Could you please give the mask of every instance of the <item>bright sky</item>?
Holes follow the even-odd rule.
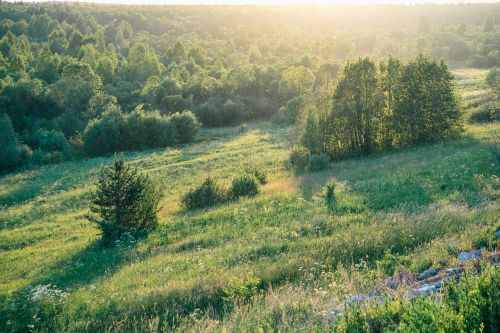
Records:
[[[197,4],[232,4],[236,5],[247,4],[269,4],[273,5],[300,4],[304,5],[311,4],[321,5],[336,4],[409,4],[432,3],[494,3],[499,1],[497,0],[466,0],[462,1],[444,0],[350,0],[352,1],[344,0],[78,0],[51,0],[55,2],[83,2],[106,3],[133,4],[184,4],[188,5]],[[47,0],[24,0],[24,2],[44,2]]]

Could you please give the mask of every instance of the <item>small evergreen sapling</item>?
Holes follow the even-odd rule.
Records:
[[[125,164],[124,159],[117,159],[112,166],[107,166],[102,169],[97,184],[97,188],[92,194],[92,199],[90,207],[91,214],[87,215],[88,220],[96,224],[101,231],[105,239],[112,239],[120,237],[124,232],[135,232],[150,229],[156,226],[158,221],[157,214],[159,210],[159,204],[161,197],[161,191],[151,180],[148,176],[140,174],[137,170]]]

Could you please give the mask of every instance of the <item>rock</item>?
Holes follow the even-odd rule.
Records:
[[[423,285],[412,289],[408,292],[408,299],[412,300],[420,296],[429,296],[440,291],[442,283],[442,281],[441,280],[432,283]]]
[[[396,289],[400,286],[408,284],[413,282],[414,278],[410,273],[400,272],[395,274],[394,275],[394,276],[386,280],[384,283],[385,286],[392,289]]]
[[[417,280],[424,280],[437,274],[437,270],[432,267],[431,267],[418,275]]]
[[[467,262],[473,260],[480,259],[482,254],[481,251],[482,250],[471,250],[473,251],[465,252],[461,252],[458,256],[457,258],[459,262]]]
[[[382,302],[386,299],[382,296],[378,295],[371,295],[371,296],[363,294],[356,294],[358,295],[353,295],[349,296],[346,300],[339,305],[337,307],[330,311],[330,317],[331,319],[335,319],[343,313],[346,307],[350,304],[356,304],[360,305],[360,306],[369,302]]]

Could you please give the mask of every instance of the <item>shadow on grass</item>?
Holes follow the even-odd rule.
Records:
[[[482,200],[484,185],[477,181],[477,176],[481,175],[487,177],[499,174],[499,167],[493,165],[488,144],[469,135],[464,135],[459,139],[442,143],[415,146],[395,151],[374,154],[367,156],[348,159],[332,163],[330,168],[319,172],[307,173],[298,176],[298,189],[303,196],[309,199],[320,191],[331,177],[340,183],[347,184],[339,194],[355,198],[355,207],[362,206],[376,211],[402,207],[421,207],[445,199],[460,200],[471,206],[479,204]]]
[[[69,259],[62,262],[55,267],[51,269],[51,274],[45,278],[37,281],[31,285],[42,285],[51,284],[57,286],[58,289],[64,290],[76,288],[91,284],[98,279],[115,272],[126,262],[127,258],[126,254],[131,247],[117,246],[113,244],[107,244],[100,240],[96,240],[84,249],[74,255]]]

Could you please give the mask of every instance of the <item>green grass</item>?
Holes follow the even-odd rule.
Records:
[[[170,149],[125,154],[126,160],[152,176],[165,190],[159,228],[144,238],[121,242],[110,249],[102,246],[96,229],[85,220],[89,192],[99,167],[112,161],[113,157],[76,161],[8,175],[0,179],[0,317],[0,331],[79,331],[145,331],[174,326],[188,330],[215,329],[225,325],[232,330],[250,330],[268,327],[296,327],[305,331],[310,322],[300,316],[313,319],[336,304],[346,295],[370,289],[386,276],[378,267],[391,253],[400,258],[408,270],[418,271],[431,265],[444,266],[454,261],[450,243],[462,250],[488,245],[499,222],[500,167],[494,164],[487,143],[489,137],[500,130],[499,124],[468,126],[462,138],[445,143],[415,147],[399,151],[337,162],[322,172],[295,174],[285,166],[289,150],[297,138],[297,129],[260,122],[251,124],[244,134],[235,127],[202,131],[199,140],[192,145]],[[267,171],[269,182],[255,198],[247,198],[208,209],[188,212],[180,208],[180,196],[210,175],[227,185],[250,164]],[[258,302],[263,304],[234,306],[224,301],[224,289],[235,276],[244,279],[252,274],[260,280]],[[481,80],[485,72],[457,69],[457,84],[465,99],[483,95]],[[322,195],[325,182],[332,178],[337,182],[335,207],[329,211]],[[50,289],[41,299],[33,299],[32,287],[51,284]],[[276,312],[273,323],[264,322],[270,308]]]

